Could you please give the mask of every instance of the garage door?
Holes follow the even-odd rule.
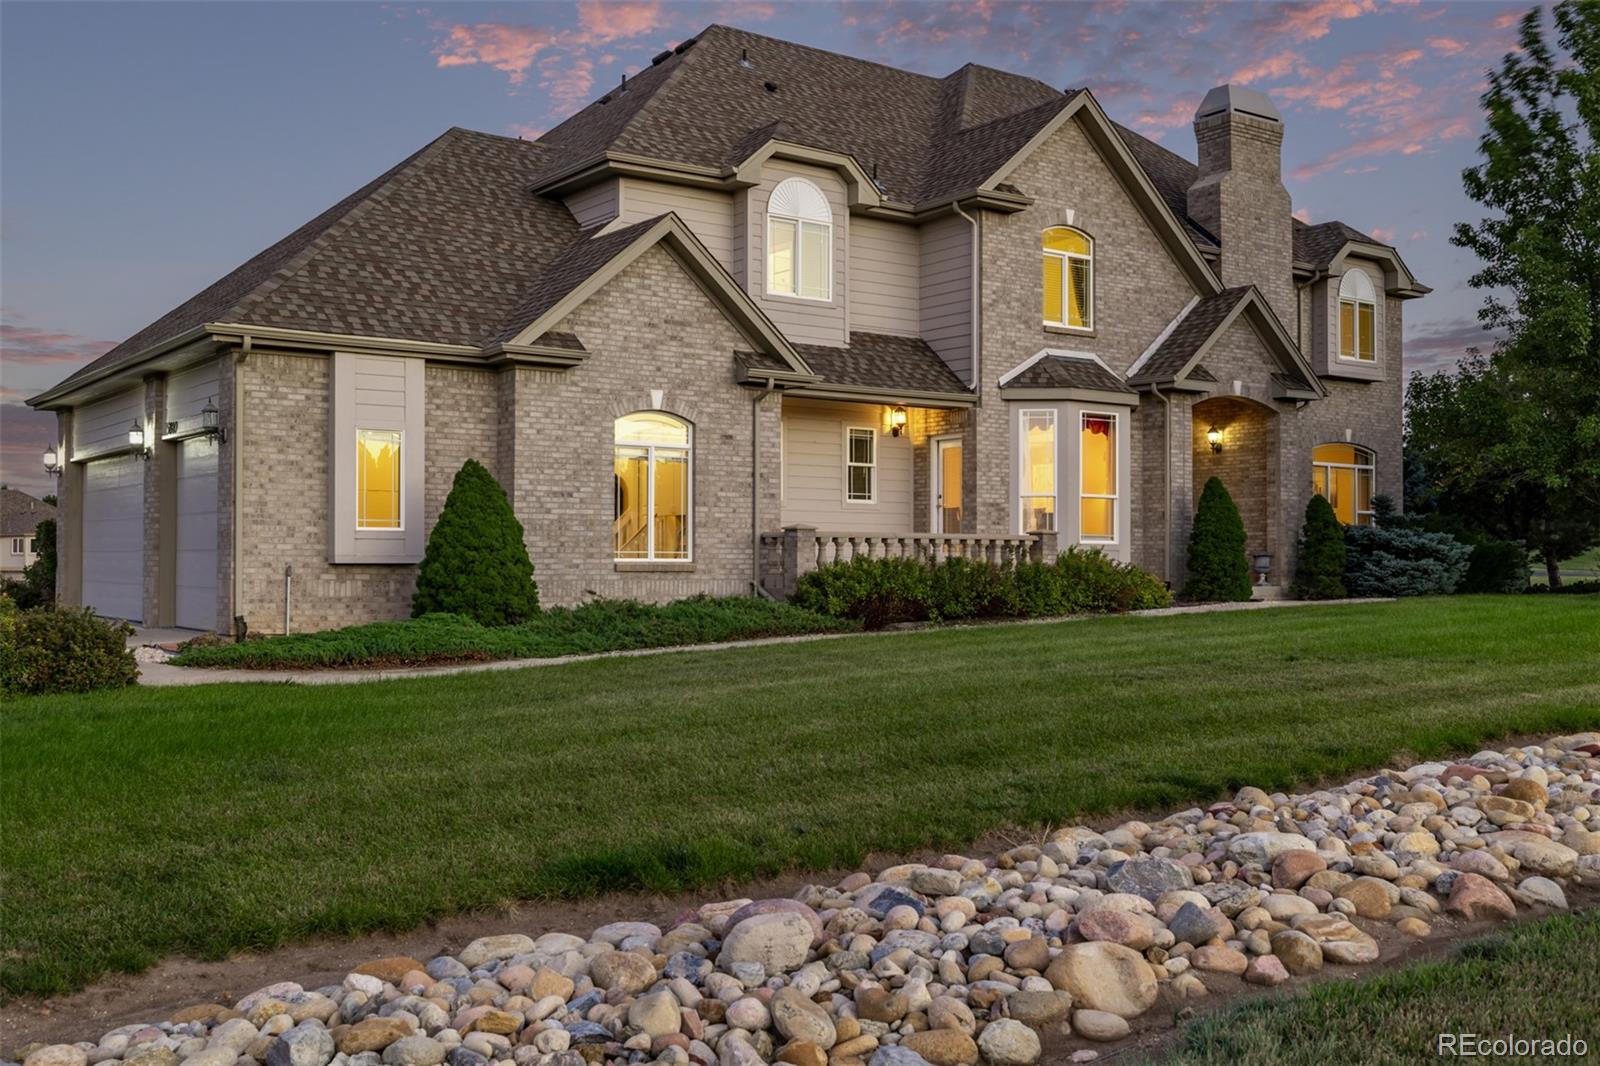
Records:
[[[175,622],[179,627],[213,630],[217,624],[217,468],[218,446],[214,440],[201,438],[184,441],[179,445],[176,485],[176,537]]]
[[[143,463],[137,456],[127,455],[86,463],[83,503],[83,597],[85,605],[104,616],[138,621],[142,614],[143,518]]]

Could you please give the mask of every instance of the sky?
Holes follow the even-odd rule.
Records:
[[[1113,118],[1193,159],[1192,114],[1207,88],[1229,81],[1268,92],[1285,117],[1284,177],[1298,216],[1312,222],[1338,218],[1398,247],[1414,274],[1436,291],[1405,306],[1407,369],[1448,366],[1469,344],[1487,345],[1475,317],[1482,295],[1466,286],[1474,260],[1447,242],[1453,224],[1482,216],[1461,190],[1460,171],[1476,162],[1485,74],[1514,45],[1517,19],[1532,5],[1411,0],[1309,0],[1303,3],[1199,2],[968,3],[603,0],[510,4],[0,2],[0,481],[37,494],[53,490],[39,457],[55,434],[54,418],[21,405],[453,125],[534,138],[667,48],[715,21],[940,77],[971,61],[1034,76],[1059,88],[1088,86]]]

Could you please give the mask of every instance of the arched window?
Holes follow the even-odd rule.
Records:
[[[1043,319],[1046,325],[1088,330],[1092,328],[1093,279],[1092,274],[1092,240],[1085,234],[1069,227],[1051,227],[1042,233],[1043,287]]]
[[[691,558],[692,438],[689,423],[660,412],[651,411],[630,414],[615,421],[614,450],[614,555],[617,560],[665,560],[686,561]]]
[[[1376,307],[1374,287],[1368,275],[1360,269],[1350,269],[1342,277],[1339,290],[1339,358],[1371,362],[1376,360],[1375,319]]]
[[[1326,444],[1315,447],[1313,455],[1313,490],[1328,499],[1338,519],[1348,525],[1370,525],[1373,519],[1372,500],[1375,491],[1374,456],[1371,451],[1351,444]]]
[[[832,213],[826,198],[814,184],[802,178],[788,178],[775,187],[768,203],[767,294],[827,301],[831,299],[832,265]]]

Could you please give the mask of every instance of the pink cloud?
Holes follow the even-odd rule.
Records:
[[[1464,42],[1448,37],[1439,36],[1426,38],[1426,42],[1429,47],[1443,55],[1452,56],[1464,51],[1468,47]]]
[[[40,366],[83,364],[114,347],[117,342],[88,339],[72,333],[45,330],[4,321],[0,326],[0,360],[7,364]]]
[[[1387,124],[1374,135],[1362,135],[1352,142],[1292,171],[1292,176],[1298,180],[1305,180],[1356,159],[1393,154],[1414,155],[1439,142],[1469,135],[1472,130],[1472,122],[1466,117],[1447,115],[1417,114],[1397,123]]]
[[[552,31],[535,27],[493,23],[481,23],[473,26],[455,25],[451,27],[446,38],[436,50],[436,66],[443,69],[483,64],[507,74],[512,84],[519,85],[525,81],[529,69],[539,54],[557,43],[559,35]]]
[[[1174,101],[1163,109],[1147,110],[1138,115],[1133,121],[1133,125],[1142,131],[1158,131],[1153,134],[1155,139],[1159,139],[1161,133],[1171,129],[1188,126],[1192,122],[1194,111],[1192,103],[1185,101]]]
[[[1373,227],[1368,230],[1369,234],[1385,244],[1392,244],[1395,238],[1396,234],[1394,230],[1390,228],[1380,227]]]
[[[546,127],[535,123],[516,123],[508,127],[509,133],[523,139],[536,140],[546,132]]]
[[[1321,39],[1329,34],[1333,22],[1357,18],[1376,11],[1374,0],[1314,0],[1309,3],[1284,3],[1271,5],[1269,13],[1258,22],[1257,34],[1268,38],[1285,37],[1300,42]]]
[[[1411,232],[1408,239],[1414,242],[1427,238],[1427,230],[1418,229]]]
[[[1291,50],[1286,50],[1277,54],[1260,60],[1235,71],[1228,80],[1233,83],[1246,84],[1262,80],[1275,80],[1283,78],[1292,72],[1304,62],[1304,58],[1298,53]]]
[[[578,0],[579,31],[572,41],[577,44],[605,44],[616,40],[636,37],[652,32],[662,24],[662,6],[654,0]]]
[[[1308,225],[1311,221],[1311,215],[1307,208],[1302,207],[1294,210],[1292,213],[1292,217]]]
[[[541,63],[542,75],[539,84],[557,104],[564,108],[574,109],[587,98],[594,83],[592,62],[584,58],[572,59],[564,67],[558,57],[551,58]]]

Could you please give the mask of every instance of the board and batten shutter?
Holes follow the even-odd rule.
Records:
[[[422,359],[339,352],[332,356],[329,458],[330,563],[413,564],[421,561],[424,551],[425,368]],[[400,431],[401,529],[357,529],[357,433],[362,430]]]

